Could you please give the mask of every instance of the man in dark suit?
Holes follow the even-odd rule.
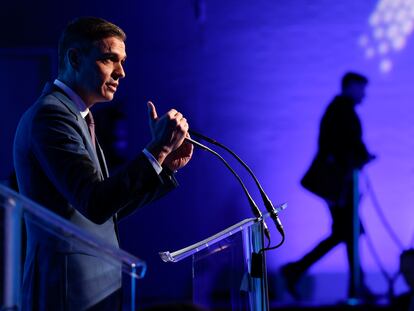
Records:
[[[362,139],[362,130],[360,120],[355,110],[356,106],[361,103],[365,95],[365,91],[368,80],[363,76],[357,73],[349,72],[342,78],[341,92],[328,106],[321,120],[317,154],[310,167],[301,182],[303,186],[326,201],[332,216],[332,230],[331,235],[322,241],[312,250],[298,261],[284,266],[281,270],[287,281],[288,289],[295,298],[300,298],[295,285],[301,276],[316,262],[341,242],[345,243],[347,248],[349,268],[350,273],[355,269],[354,264],[353,236],[354,230],[353,216],[354,200],[354,183],[353,174],[355,170],[360,170],[370,161],[374,158],[368,151]],[[361,294],[368,298],[372,298],[367,288],[363,284]],[[350,282],[349,293],[350,297],[354,296],[356,290],[353,286],[353,282]]]
[[[118,246],[117,221],[141,206],[159,197],[178,185],[174,177],[175,171],[185,166],[192,157],[193,146],[184,141],[188,134],[188,123],[181,113],[173,109],[159,118],[154,105],[149,101],[148,108],[152,140],[126,167],[118,171],[116,175],[109,177],[103,153],[95,136],[93,118],[89,109],[96,103],[112,100],[121,80],[125,75],[123,66],[126,58],[125,47],[125,33],[117,26],[102,19],[88,17],[77,19],[67,25],[59,42],[59,74],[53,84],[47,86],[38,100],[24,114],[18,126],[14,146],[14,160],[20,192],[111,245]],[[94,253],[77,245],[71,245],[54,238],[39,226],[26,219],[28,241],[22,292],[22,310],[116,310],[120,308],[121,269],[105,262]]]

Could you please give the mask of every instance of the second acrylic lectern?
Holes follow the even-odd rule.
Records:
[[[264,239],[262,219],[268,217],[266,215],[262,218],[252,218],[246,219],[204,240],[177,251],[160,253],[161,258],[166,262],[178,262],[192,255],[193,283],[193,302],[198,305],[213,310],[247,310],[256,311],[269,309],[265,256],[263,251],[258,257],[257,255],[264,246]]]

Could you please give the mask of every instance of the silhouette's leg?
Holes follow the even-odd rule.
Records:
[[[300,296],[297,290],[297,283],[302,275],[307,270],[316,262],[337,245],[340,241],[333,233],[330,236],[322,241],[312,250],[301,259],[296,262],[290,263],[282,267],[281,271],[285,279],[287,288],[289,292],[295,299],[299,300]]]
[[[318,261],[336,246],[342,241],[333,233],[330,236],[323,240],[315,247],[298,261],[294,263],[297,269],[301,274],[307,271],[312,265]]]

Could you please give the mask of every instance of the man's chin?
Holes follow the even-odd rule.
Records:
[[[107,102],[112,101],[114,97],[114,93],[108,93],[103,96],[101,98],[100,102]]]

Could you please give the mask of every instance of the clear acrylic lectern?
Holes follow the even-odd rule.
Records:
[[[193,265],[193,302],[210,310],[242,310],[261,311],[269,309],[265,253],[258,257],[255,255],[264,247],[263,220],[267,218],[268,214],[261,218],[252,218],[246,219],[202,241],[174,252],[161,252],[160,256],[164,262],[177,262],[192,255]],[[279,211],[285,208],[286,204],[279,206]],[[254,261],[254,267],[252,272],[252,261]]]
[[[105,263],[104,267],[108,267],[110,263],[110,270],[122,272],[124,281],[127,281],[128,292],[123,291],[125,296],[123,310],[135,310],[137,305],[136,298],[136,280],[144,277],[146,270],[146,264],[141,260],[120,249],[106,243],[98,238],[83,230],[47,209],[35,203],[0,184],[0,253],[0,262],[2,269],[0,273],[2,289],[0,294],[2,310],[21,310],[21,291],[22,271],[25,248],[24,220],[43,232],[46,238],[55,240],[58,245],[70,246],[74,249],[81,249],[97,258]],[[105,296],[108,289],[103,289]]]

